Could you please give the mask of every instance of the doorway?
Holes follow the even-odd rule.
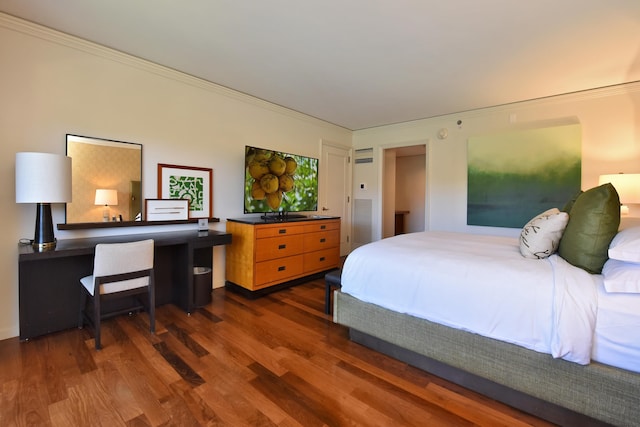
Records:
[[[425,142],[421,144],[383,148],[382,187],[382,238],[390,237],[399,234],[423,231],[427,230],[427,151]]]

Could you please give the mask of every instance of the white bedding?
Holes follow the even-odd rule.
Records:
[[[598,308],[592,355],[592,360],[626,369],[636,372],[640,372],[640,294],[626,293],[607,293],[601,284],[598,288]]]
[[[570,265],[556,254],[540,261],[521,257],[517,238],[442,232],[424,232],[400,235],[360,247],[348,256],[342,272],[342,291],[364,301],[435,322],[515,344],[573,362],[587,364],[591,359],[598,298],[598,287],[602,287],[602,276],[592,275]]]

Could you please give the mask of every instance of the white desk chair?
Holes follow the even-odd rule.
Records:
[[[79,321],[78,327],[82,328],[86,320],[94,326],[95,347],[98,351],[101,347],[100,334],[100,327],[101,319],[145,308],[144,302],[139,300],[140,304],[134,307],[106,314],[101,313],[101,302],[110,299],[134,295],[149,294],[146,309],[149,315],[151,333],[155,333],[155,298],[153,265],[154,261],[154,241],[150,239],[126,243],[97,244],[95,248],[95,254],[93,275],[84,277],[80,281],[82,285],[81,290]],[[85,310],[88,296],[92,298],[93,312],[92,316]]]

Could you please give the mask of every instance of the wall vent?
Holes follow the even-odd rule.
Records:
[[[355,164],[372,163],[373,163],[373,148],[366,148],[364,149],[356,149],[354,158]]]

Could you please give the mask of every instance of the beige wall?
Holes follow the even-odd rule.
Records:
[[[69,133],[143,144],[143,197],[156,198],[156,164],[161,163],[213,168],[213,215],[222,218],[242,216],[244,144],[262,146],[319,158],[320,140],[324,139],[351,146],[350,131],[236,92],[61,34],[0,14],[0,149],[1,197],[5,214],[0,224],[0,271],[4,272],[0,286],[0,339],[18,335],[18,241],[22,238],[33,238],[35,219],[35,205],[15,203],[15,153],[23,150],[65,154],[65,135]],[[170,227],[137,227],[124,230],[57,231],[56,236],[60,239],[106,234],[162,231],[182,228],[187,226]],[[214,250],[214,286],[221,286],[224,281],[224,249]],[[53,205],[54,223],[65,222],[63,205]],[[223,230],[226,224],[222,223],[216,226]]]
[[[405,215],[405,232],[425,231],[425,202],[421,196],[425,194],[426,184],[425,155],[412,155],[410,156],[397,156],[396,163],[395,209],[399,211],[408,211],[409,213]]]
[[[427,219],[426,229],[509,235],[516,235],[520,230],[491,227],[466,226],[467,139],[473,136],[522,128],[547,126],[554,123],[577,119],[582,128],[582,188],[587,189],[597,185],[599,174],[623,172],[628,173],[640,173],[640,82],[620,86],[478,110],[353,132],[354,149],[373,148],[374,162],[366,167],[354,165],[354,199],[370,199],[373,206],[371,217],[374,241],[383,235],[382,212],[384,208],[380,190],[383,186],[381,159],[385,148],[414,145],[416,140],[427,140],[428,155],[426,215]],[[631,217],[640,217],[640,205],[630,205]],[[440,129],[448,129],[448,138],[438,139]],[[367,183],[367,191],[358,190],[358,183]],[[355,211],[354,218],[359,216]]]

